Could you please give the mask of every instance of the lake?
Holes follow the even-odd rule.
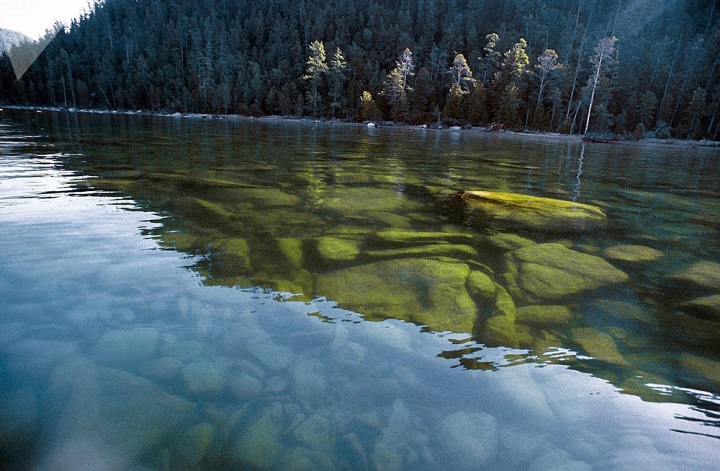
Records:
[[[532,136],[339,125],[298,121],[219,119],[31,112],[5,109],[0,116],[0,465],[4,469],[284,469],[453,469],[559,470],[719,469],[720,457],[720,177],[719,150],[705,147],[631,146]],[[507,192],[593,205],[607,216],[605,226],[582,231],[515,227],[484,217],[469,217],[457,196],[467,190]]]

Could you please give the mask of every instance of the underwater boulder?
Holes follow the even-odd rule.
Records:
[[[672,287],[683,289],[688,288],[704,290],[720,291],[720,263],[705,261],[700,261],[670,276],[669,280],[674,286]]]
[[[457,332],[472,332],[477,312],[476,306],[466,290],[466,281],[471,270],[466,264],[458,261],[429,259],[405,258],[377,262],[335,270],[318,276],[316,284],[317,294],[336,301],[341,306],[361,313],[371,320],[394,318],[431,326],[435,330],[449,330]]]
[[[538,232],[563,233],[582,233],[603,230],[607,225],[607,216],[598,207],[564,200],[513,193],[486,191],[466,191],[457,195],[463,215],[464,222],[474,226]]]
[[[559,299],[600,288],[626,282],[629,278],[626,274],[599,257],[574,251],[558,243],[547,243],[523,248],[504,255],[505,272],[502,277],[508,291],[525,304],[538,303],[548,300]]]
[[[695,299],[682,304],[680,308],[683,312],[697,318],[716,322],[720,322],[720,295],[712,295]]]
[[[648,247],[640,245],[617,245],[606,248],[603,252],[603,256],[607,259],[619,262],[643,264],[644,263],[650,263],[658,260],[665,256],[661,251]]]

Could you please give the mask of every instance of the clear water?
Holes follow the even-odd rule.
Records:
[[[720,460],[720,361],[718,323],[679,312],[678,305],[713,291],[674,283],[673,275],[699,262],[720,263],[720,172],[717,150],[646,148],[477,135],[288,123],[29,113],[4,110],[0,120],[0,468],[17,469],[716,469]],[[609,216],[609,230],[587,235],[518,234],[542,243],[559,241],[577,251],[602,256],[607,247],[633,243],[660,250],[664,256],[653,263],[621,263],[629,282],[552,301],[569,309],[570,319],[546,324],[516,321],[517,345],[483,340],[480,326],[472,334],[435,329],[404,321],[407,311],[381,298],[380,308],[350,309],[363,302],[338,303],[322,291],[322,281],[366,264],[432,258],[422,242],[393,248],[422,252],[390,256],[375,234],[388,229],[470,236],[474,255],[451,255],[462,262],[497,272],[502,255],[482,244],[486,236],[498,234],[459,224],[443,210],[443,194],[466,189],[490,189],[575,200],[600,206]],[[348,242],[359,250],[350,258],[322,256],[321,238]],[[428,296],[419,282],[417,300]]]

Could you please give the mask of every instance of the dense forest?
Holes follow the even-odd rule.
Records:
[[[716,0],[126,0],[107,0],[95,4],[70,26],[56,25],[52,42],[20,81],[15,78],[7,54],[0,57],[0,103],[8,104],[192,113],[311,116],[363,120],[390,120],[417,124],[488,125],[508,128],[573,133],[589,132],[641,137],[651,130],[659,137],[720,139],[720,25]]]

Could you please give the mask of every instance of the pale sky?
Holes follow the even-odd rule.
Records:
[[[94,0],[0,0],[0,28],[10,29],[23,33],[32,39],[36,39],[41,36],[58,20],[68,26],[71,19],[78,17],[82,12],[89,9],[89,4],[94,4]]]

